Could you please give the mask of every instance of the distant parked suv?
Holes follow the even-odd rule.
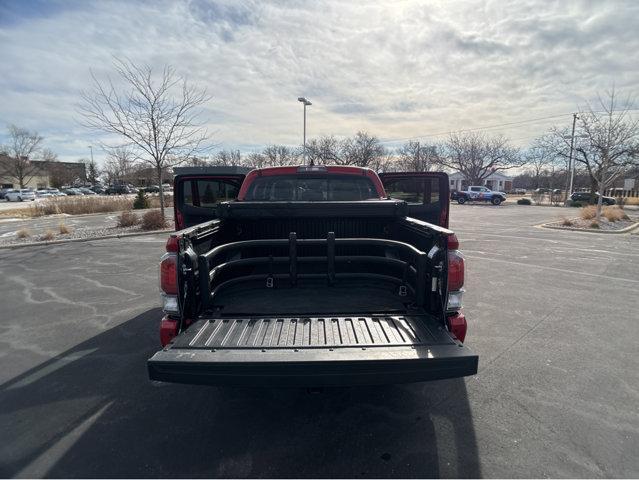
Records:
[[[507,199],[505,192],[498,192],[492,191],[486,187],[482,186],[469,186],[466,191],[460,191],[456,192],[454,199],[460,204],[464,204],[468,201],[490,202],[494,205],[499,205]]]
[[[591,203],[591,194],[588,192],[575,192],[571,194],[570,199],[575,202],[580,202]],[[602,204],[607,205],[616,205],[616,200],[612,197],[602,196]],[[596,192],[593,196],[592,201],[594,204],[598,203],[599,198],[599,194]]]
[[[17,189],[8,192],[4,195],[7,201],[19,201],[21,202],[26,200],[30,201],[34,201],[36,198],[35,192],[30,189]]]

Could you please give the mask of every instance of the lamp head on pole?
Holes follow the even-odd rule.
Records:
[[[303,103],[305,106],[309,106],[313,104],[312,103],[304,97],[298,97],[298,101]]]

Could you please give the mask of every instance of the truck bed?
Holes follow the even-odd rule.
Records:
[[[155,354],[148,362],[150,378],[155,380],[185,383],[267,386],[280,385],[309,386],[398,383],[448,378],[475,374],[477,370],[477,357],[449,334],[434,318],[426,314],[408,315],[357,315],[332,316],[201,318],[163,350]]]

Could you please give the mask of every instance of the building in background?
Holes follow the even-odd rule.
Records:
[[[485,186],[491,190],[498,191],[508,192],[512,190],[513,177],[498,172],[494,172],[484,179],[481,185]],[[470,185],[465,176],[459,172],[455,172],[448,175],[450,183],[449,188],[451,191],[455,190],[459,191],[464,190]]]
[[[64,185],[84,184],[86,181],[86,165],[81,162],[41,161],[30,161],[25,158],[21,161],[22,167],[24,188],[31,188],[36,189],[50,187],[60,187]],[[13,165],[14,159],[0,153],[0,187],[5,188],[20,188],[20,180],[16,173],[16,169]]]

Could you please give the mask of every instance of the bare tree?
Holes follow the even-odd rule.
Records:
[[[529,149],[524,152],[522,157],[524,166],[532,179],[532,188],[540,188],[541,179],[548,177],[548,172],[552,172],[554,180],[555,173],[563,166],[566,171],[568,167],[567,161],[568,155],[554,140],[552,135],[547,134],[533,140]]]
[[[261,152],[253,152],[247,156],[245,164],[250,167],[256,168],[260,168],[272,166],[280,166],[293,165],[299,162],[301,151],[295,150],[283,145],[269,145]]]
[[[117,147],[106,149],[108,156],[104,167],[104,171],[107,177],[108,183],[123,183],[127,181],[136,168],[136,156],[134,151],[128,146],[121,146]]]
[[[578,143],[575,160],[583,164],[599,191],[596,220],[599,222],[601,218],[602,198],[605,190],[622,174],[629,168],[639,165],[639,120],[632,118],[631,113],[633,102],[630,96],[620,101],[614,89],[606,92],[605,99],[598,95],[598,106],[595,110],[590,104],[579,112],[579,131],[585,136],[585,140]]]
[[[15,178],[22,189],[34,177],[42,174],[44,166],[43,162],[34,162],[34,160],[45,160],[42,155],[43,151],[42,146],[43,137],[39,135],[36,131],[31,131],[11,124],[8,128],[8,143],[1,148],[7,156],[0,164],[0,171],[6,176]]]
[[[241,154],[239,150],[221,150],[215,154],[211,161],[211,165],[222,166],[236,166],[241,165],[242,161]]]
[[[316,164],[340,164],[342,160],[341,158],[342,152],[341,154],[342,143],[333,136],[324,136],[307,141],[306,145],[307,151],[307,155],[309,162]]]
[[[149,164],[155,169],[159,186],[163,184],[163,172],[168,168],[181,163],[202,149],[203,142],[209,137],[199,118],[200,107],[211,98],[207,93],[188,84],[186,79],[176,74],[172,66],[165,66],[157,80],[150,65],[139,66],[127,60],[115,59],[114,66],[118,79],[126,85],[118,90],[110,77],[103,81],[98,80],[92,72],[93,84],[91,90],[82,94],[82,104],[80,108],[86,126],[94,130],[121,136],[127,146],[133,149],[140,160]],[[160,207],[164,216],[164,196],[160,189]]]
[[[441,165],[460,172],[471,185],[477,185],[494,172],[505,170],[521,165],[517,150],[510,146],[508,140],[502,136],[488,137],[481,133],[469,132],[464,133],[452,133],[443,146],[443,151],[437,160]]]
[[[344,140],[341,147],[341,156],[337,164],[348,165],[354,165],[371,168],[376,171],[381,171],[388,160],[388,153],[377,137],[360,130],[355,136]]]
[[[408,171],[423,172],[428,171],[436,164],[438,157],[438,150],[436,145],[428,144],[424,144],[419,141],[409,141],[403,145],[398,149],[396,162],[398,168],[402,171]]]

